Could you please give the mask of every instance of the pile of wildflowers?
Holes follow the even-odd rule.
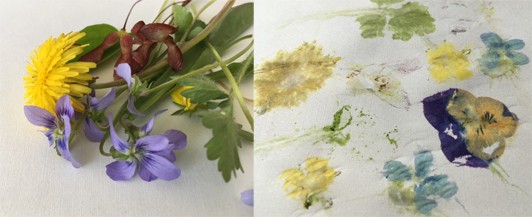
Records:
[[[57,154],[77,168],[82,166],[73,156],[69,151],[82,134],[91,142],[98,143],[101,155],[114,159],[106,167],[105,171],[109,178],[115,181],[131,180],[137,174],[143,181],[164,180],[176,180],[181,174],[181,169],[176,164],[175,151],[183,151],[189,140],[194,140],[178,129],[169,129],[161,133],[152,132],[158,115],[168,110],[175,110],[172,115],[199,116],[206,127],[213,130],[213,136],[206,145],[208,160],[218,160],[218,167],[226,182],[242,168],[237,149],[241,147],[242,140],[252,141],[253,133],[242,129],[242,125],[236,122],[233,116],[234,105],[240,106],[252,129],[253,119],[239,88],[239,83],[251,75],[253,58],[253,35],[243,35],[253,24],[253,3],[234,6],[235,0],[229,0],[210,21],[202,21],[199,17],[210,4],[206,4],[197,12],[188,8],[196,2],[188,1],[179,2],[166,2],[152,23],[138,22],[127,31],[127,18],[121,30],[107,24],[91,25],[79,31],[62,34],[56,38],[51,37],[34,51],[27,66],[28,75],[23,79],[26,90],[24,112],[29,122],[42,128],[50,146],[57,150]],[[163,100],[172,100],[176,104],[156,112],[145,124],[137,125]],[[225,53],[241,42],[248,42],[245,47],[229,58],[223,59]],[[101,63],[111,59],[117,59],[113,69],[108,71],[100,67]],[[113,73],[114,81],[101,81],[96,73]],[[246,193],[246,203],[252,205],[252,194]],[[104,96],[96,96],[100,89],[105,91]],[[174,127],[182,130],[185,126],[176,123]]]

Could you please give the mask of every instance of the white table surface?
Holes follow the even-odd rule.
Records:
[[[47,139],[37,127],[28,122],[23,112],[24,98],[23,78],[27,73],[25,67],[33,50],[51,36],[56,38],[59,34],[80,30],[86,26],[101,23],[107,23],[120,28],[133,1],[106,0],[86,1],[55,0],[33,1],[0,1],[0,22],[2,26],[0,30],[0,94],[0,161],[0,216],[201,216],[251,216],[254,210],[240,202],[240,193],[244,190],[253,188],[253,148],[248,142],[239,152],[246,173],[237,173],[238,177],[232,179],[230,183],[225,183],[217,169],[217,162],[207,160],[204,145],[211,136],[211,131],[203,127],[199,118],[169,116],[172,112],[179,109],[168,100],[163,105],[171,110],[157,118],[153,134],[161,133],[170,128],[174,128],[184,131],[188,136],[188,146],[184,150],[176,152],[177,159],[176,163],[182,170],[181,178],[171,181],[157,180],[149,183],[141,180],[137,175],[129,182],[113,182],[105,173],[105,166],[114,160],[99,155],[98,144],[89,142],[82,136],[77,138],[71,150],[73,155],[83,166],[78,169],[73,168],[70,163],[59,157],[52,148],[48,147]],[[145,0],[137,5],[133,11],[129,20],[128,29],[138,20],[152,21],[163,2],[162,0]],[[226,1],[218,1],[203,14],[203,20],[208,21]],[[251,79],[247,79],[243,89],[245,97],[252,98],[253,94]],[[107,70],[96,70],[96,75],[111,80],[109,70],[113,65],[107,64]],[[250,129],[242,114],[238,113],[237,120],[244,125],[245,129]],[[193,4],[200,8],[208,0],[194,0]],[[238,0],[236,5],[250,1]]]

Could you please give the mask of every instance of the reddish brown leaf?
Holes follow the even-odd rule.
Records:
[[[183,56],[179,48],[174,41],[172,37],[168,36],[167,37],[164,41],[164,42],[168,48],[168,63],[174,71],[176,71],[180,70],[183,66]]]
[[[99,46],[90,52],[79,58],[79,61],[91,62],[95,62],[95,63],[99,62],[102,58],[105,51],[107,49],[111,47],[117,43],[119,41],[118,36],[118,32],[114,32],[110,34],[109,34]]]
[[[155,42],[164,42],[164,41],[169,35],[174,33],[177,29],[174,27],[166,24],[158,23],[151,23],[153,24],[148,24],[144,26],[140,29],[140,33],[145,36],[148,40]]]

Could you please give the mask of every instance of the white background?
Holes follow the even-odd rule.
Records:
[[[329,14],[336,11],[375,7],[369,0],[313,1],[293,0],[257,1],[255,19],[256,53],[255,58],[256,66],[260,71],[260,63],[273,58],[278,50],[291,51],[305,42],[314,42],[323,46],[324,53],[343,58],[337,64],[333,75],[322,89],[310,94],[308,99],[298,107],[288,108],[276,108],[256,118],[255,185],[255,215],[260,216],[387,216],[410,215],[410,212],[402,212],[390,202],[385,192],[388,182],[381,174],[384,163],[389,160],[400,160],[412,166],[414,151],[431,150],[434,156],[434,174],[447,174],[450,181],[456,182],[459,188],[456,198],[465,206],[466,212],[453,198],[449,201],[439,200],[438,206],[433,213],[440,212],[448,216],[528,216],[532,215],[532,176],[530,156],[532,152],[531,139],[532,64],[522,66],[518,76],[499,79],[490,79],[478,70],[478,58],[483,51],[484,46],[480,40],[480,34],[493,30],[506,39],[515,38],[525,40],[526,46],[521,52],[532,58],[532,30],[529,22],[532,5],[530,0],[494,1],[495,10],[493,26],[485,22],[485,16],[477,11],[479,1],[452,0],[446,1],[418,1],[428,7],[436,22],[437,31],[427,37],[433,42],[439,44],[446,40],[454,44],[458,49],[470,48],[474,51],[469,58],[474,76],[466,81],[438,84],[430,78],[425,51],[429,47],[418,35],[406,42],[391,39],[391,31],[385,30],[384,38],[364,39],[360,36],[359,24],[354,17],[335,17],[328,19],[308,20],[283,27],[288,21],[317,14]],[[516,133],[507,143],[506,151],[499,161],[509,174],[508,180],[524,189],[527,194],[503,182],[488,170],[456,166],[448,162],[443,155],[437,133],[423,116],[421,99],[452,87],[465,89],[477,96],[488,96],[501,101],[520,118],[520,124]],[[350,68],[358,64],[395,63],[411,59],[420,61],[422,68],[405,76],[396,75],[409,96],[412,106],[409,111],[392,107],[372,94],[353,95],[346,85],[346,76],[351,72]],[[332,208],[324,210],[317,206],[305,211],[300,201],[291,200],[282,189],[283,182],[279,177],[283,170],[296,167],[310,156],[318,156],[330,159],[330,165],[341,173],[326,193],[334,202]],[[364,129],[352,126],[345,129],[352,134],[349,144],[342,147],[331,144],[314,144],[311,139],[297,140],[283,146],[269,147],[268,141],[280,136],[292,136],[304,134],[311,127],[323,127],[332,123],[332,115],[343,105],[350,105],[354,108],[361,108],[377,117],[375,126]],[[398,150],[394,153],[382,133],[391,130],[398,126]],[[462,18],[470,20],[468,32],[455,35],[449,32]],[[368,135],[375,135],[373,146],[365,149],[364,144],[371,140]],[[352,150],[353,146],[362,151],[366,158],[358,157]],[[376,161],[366,161],[371,155]],[[467,4],[467,9],[459,4]]]
[[[157,134],[171,128],[182,130],[188,135],[188,146],[183,150],[176,153],[177,159],[176,163],[182,170],[181,178],[173,181],[156,180],[150,183],[142,181],[138,175],[128,182],[114,182],[105,175],[105,166],[114,160],[100,156],[97,144],[88,142],[83,136],[77,138],[71,150],[72,154],[83,166],[78,169],[73,168],[70,163],[57,156],[38,127],[34,126],[27,121],[23,113],[24,99],[23,77],[26,73],[26,65],[33,50],[51,36],[56,38],[59,34],[80,30],[86,26],[101,23],[108,23],[120,29],[133,1],[106,0],[86,1],[54,0],[36,1],[0,1],[0,94],[0,216],[188,216],[192,215],[209,216],[251,216],[254,209],[240,202],[240,193],[244,190],[253,188],[253,167],[252,146],[246,142],[240,152],[245,173],[237,173],[238,177],[226,184],[217,170],[217,162],[207,160],[204,145],[211,136],[211,131],[204,128],[199,118],[178,117],[169,115],[179,108],[167,100],[161,107],[169,108],[169,112],[158,116],[153,134]],[[163,0],[145,0],[136,6],[129,20],[127,30],[140,19],[148,23],[154,19],[162,4]],[[204,21],[208,21],[221,7],[226,1],[218,1],[201,16]],[[107,63],[103,69],[95,70],[95,75],[107,80],[111,79],[112,63]],[[249,78],[244,88],[244,95],[249,98],[253,98],[252,83]],[[194,0],[192,4],[199,8],[208,0]],[[246,129],[250,127],[239,112],[238,119]],[[237,1],[236,5],[247,1]],[[240,108],[234,110],[240,112]]]

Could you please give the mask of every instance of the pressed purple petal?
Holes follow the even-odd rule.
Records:
[[[127,153],[125,152],[131,148],[130,144],[122,140],[117,134],[115,130],[113,125],[113,121],[112,114],[109,114],[108,119],[109,124],[110,128],[110,132],[111,140],[112,143],[114,148],[122,153]]]
[[[438,132],[442,151],[446,157],[450,162],[473,167],[489,167],[489,162],[484,161],[472,155],[467,149],[466,140],[462,135],[464,129],[456,120],[453,116],[448,113],[447,108],[449,101],[457,90],[458,89],[449,89],[449,90],[438,93],[428,97],[423,100],[423,108],[425,117],[428,121]],[[466,163],[460,163],[460,159],[465,159]]]
[[[165,180],[171,180],[176,179],[180,176],[181,170],[167,159],[161,156],[154,154],[147,153],[149,154],[145,154],[141,160],[141,166],[145,167],[148,170],[154,175],[159,178]]]
[[[246,190],[242,192],[241,193],[241,201],[245,204],[250,206],[254,206],[254,190],[252,189],[248,189],[250,190]]]
[[[129,64],[125,63],[121,63],[115,68],[116,74],[123,78],[126,82],[129,88],[130,86],[131,88],[131,78],[132,80],[131,72],[131,68]]]
[[[111,105],[114,100],[116,96],[116,89],[114,86],[107,94],[100,98],[91,97],[91,107],[96,111],[102,110],[106,108],[110,105]]]
[[[149,135],[151,136],[146,136],[139,139],[136,143],[136,148],[139,149],[150,151],[159,151],[163,150],[168,147],[169,141],[166,137],[165,137],[161,135]]]
[[[102,139],[104,135],[104,134],[96,125],[93,120],[87,117],[84,121],[83,123],[84,125],[84,133],[87,139],[92,142],[100,142]]]
[[[123,181],[130,180],[134,175],[137,167],[137,163],[136,162],[124,161],[114,161],[106,166],[106,173],[112,180],[117,181]]]
[[[51,129],[55,128],[56,127],[55,122],[55,116],[46,110],[36,106],[24,106],[24,112],[29,122],[35,125],[45,127]]]
[[[155,117],[164,112],[168,110],[166,108],[155,113],[151,119],[145,125],[141,127],[141,131],[144,132],[145,135],[149,135],[153,129],[154,123],[154,121]]]
[[[71,163],[75,168],[79,168],[81,166],[71,155],[69,150],[69,146],[68,142],[71,130],[70,119],[67,115],[64,115],[60,117],[63,119],[65,128],[63,132],[64,133],[63,137],[58,139],[57,142],[57,147],[63,158],[71,162]]]
[[[175,146],[174,150],[180,150],[186,147],[187,143],[187,138],[186,134],[180,131],[176,130],[169,130],[162,134],[168,138],[170,144],[172,144]]]
[[[128,99],[127,108],[127,109],[130,113],[140,117],[144,117],[145,115],[139,111],[137,109],[135,106],[135,100],[136,100],[134,96],[132,95],[130,95]]]
[[[60,97],[56,104],[55,109],[57,116],[67,115],[67,116],[71,118],[73,116],[74,112],[73,106],[72,105],[70,101],[70,96],[68,95],[62,95],[64,96]]]
[[[150,182],[157,179],[158,178],[154,175],[148,170],[145,167],[141,166],[140,165],[139,172],[139,176],[140,176],[142,180],[149,182]]]

